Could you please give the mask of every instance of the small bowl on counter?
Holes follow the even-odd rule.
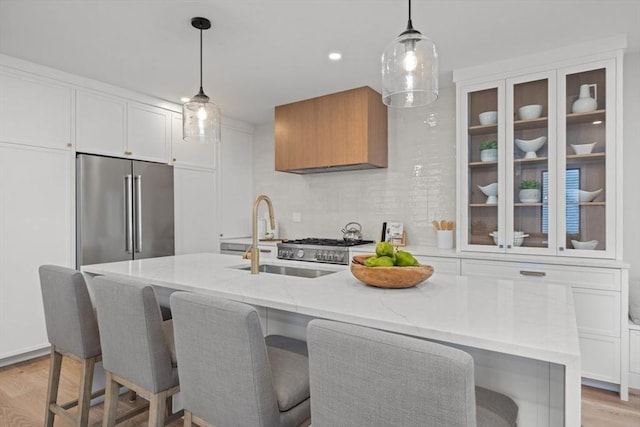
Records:
[[[479,116],[479,120],[481,125],[492,125],[497,123],[497,112],[495,111],[485,111],[487,112],[480,113]]]
[[[595,249],[598,243],[598,240],[584,241],[571,240],[574,249],[587,250],[591,250]]]
[[[521,120],[530,120],[539,118],[542,115],[543,105],[533,104],[531,105],[527,105],[523,106],[518,109],[518,114]]]
[[[357,255],[352,258],[350,269],[353,276],[366,285],[382,288],[394,288],[399,289],[413,287],[423,282],[433,275],[434,271],[433,267],[429,265],[405,266],[371,267],[367,267],[364,263],[366,259],[376,254],[370,254],[368,255]]]
[[[594,143],[580,144],[571,144],[571,146],[573,150],[576,155],[582,155],[591,154],[593,150],[594,146],[599,142],[592,142]]]

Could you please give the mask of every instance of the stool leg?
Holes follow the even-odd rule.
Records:
[[[88,425],[89,413],[91,398],[91,392],[94,369],[96,361],[95,357],[82,360],[82,373],[79,390],[80,394],[78,400],[78,426],[82,427]]]
[[[50,410],[51,404],[55,404],[57,400],[62,360],[62,355],[56,351],[55,345],[51,349],[50,368],[48,385],[46,406],[45,423],[45,427],[53,427],[54,421],[54,413]]]
[[[166,405],[168,395],[167,391],[163,391],[158,393],[152,394],[149,402],[149,427],[163,427],[165,423],[165,419]]]
[[[192,414],[190,411],[186,410],[184,410],[184,427],[192,427]]]
[[[105,399],[104,408],[103,423],[103,427],[115,427],[117,404],[118,400],[119,384],[113,380],[111,373],[107,371],[106,374]]]

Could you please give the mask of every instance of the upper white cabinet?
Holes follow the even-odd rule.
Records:
[[[124,100],[99,93],[82,90],[76,90],[76,151],[120,157],[126,150],[126,116],[127,106]]]
[[[169,162],[171,125],[171,113],[164,109],[149,105],[129,101],[97,92],[77,89],[76,94],[76,151],[167,163]]]
[[[183,140],[183,129],[182,115],[177,113],[172,113],[171,121],[172,125],[171,141],[172,157],[173,165],[180,166],[200,168],[213,169],[216,167],[216,160],[215,156],[216,150],[216,144],[210,144],[190,143]]]
[[[0,66],[0,137],[1,141],[53,148],[70,149],[72,140],[71,134],[72,124],[71,118],[72,110],[72,88],[56,81],[38,77],[34,77],[26,73],[18,74]]]
[[[618,150],[617,131],[620,127],[620,115],[616,108],[620,101],[616,89],[622,84],[617,79],[622,56],[616,51],[590,60],[567,61],[546,67],[536,66],[524,71],[492,75],[485,80],[481,78],[457,81],[458,111],[458,193],[459,249],[464,251],[501,252],[574,257],[621,258],[621,218],[619,192],[622,176]]]

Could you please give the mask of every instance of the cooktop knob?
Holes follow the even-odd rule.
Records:
[[[298,258],[302,258],[304,255],[304,250],[302,249],[298,249],[297,254],[296,254]]]

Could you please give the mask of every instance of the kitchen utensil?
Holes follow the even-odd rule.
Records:
[[[578,155],[590,154],[592,151],[594,147],[598,142],[592,142],[594,143],[580,144],[571,144],[571,146],[574,152]]]
[[[597,246],[598,242],[597,240],[585,241],[570,240],[575,250],[576,249],[593,250]]]
[[[488,111],[479,114],[479,120],[481,125],[487,125],[496,124],[497,122],[497,112],[495,111]]]
[[[432,222],[433,227],[437,230],[440,230],[440,223],[438,221],[434,220]]]
[[[534,105],[527,105],[523,106],[518,109],[518,113],[521,120],[529,120],[539,118],[541,115],[543,107],[542,105],[532,104]]]
[[[429,265],[424,265],[401,267],[394,266],[392,267],[368,267],[364,265],[365,260],[375,254],[359,255],[353,257],[350,268],[353,276],[367,285],[382,288],[405,288],[412,287],[428,279],[434,272],[434,268]]]
[[[597,109],[597,84],[582,84],[580,87],[579,98],[573,103],[572,108],[572,113],[582,113],[594,111]],[[594,96],[592,99],[590,92],[590,87],[593,87],[594,92]]]
[[[343,239],[346,241],[362,241],[362,235],[361,230],[362,228],[360,224],[356,222],[351,222],[347,224],[341,231],[343,232]]]
[[[547,140],[547,136],[542,136],[537,138],[529,140],[524,140],[516,138],[515,141],[516,146],[521,150],[525,152],[525,159],[533,158],[537,158],[536,152],[545,144]]]

